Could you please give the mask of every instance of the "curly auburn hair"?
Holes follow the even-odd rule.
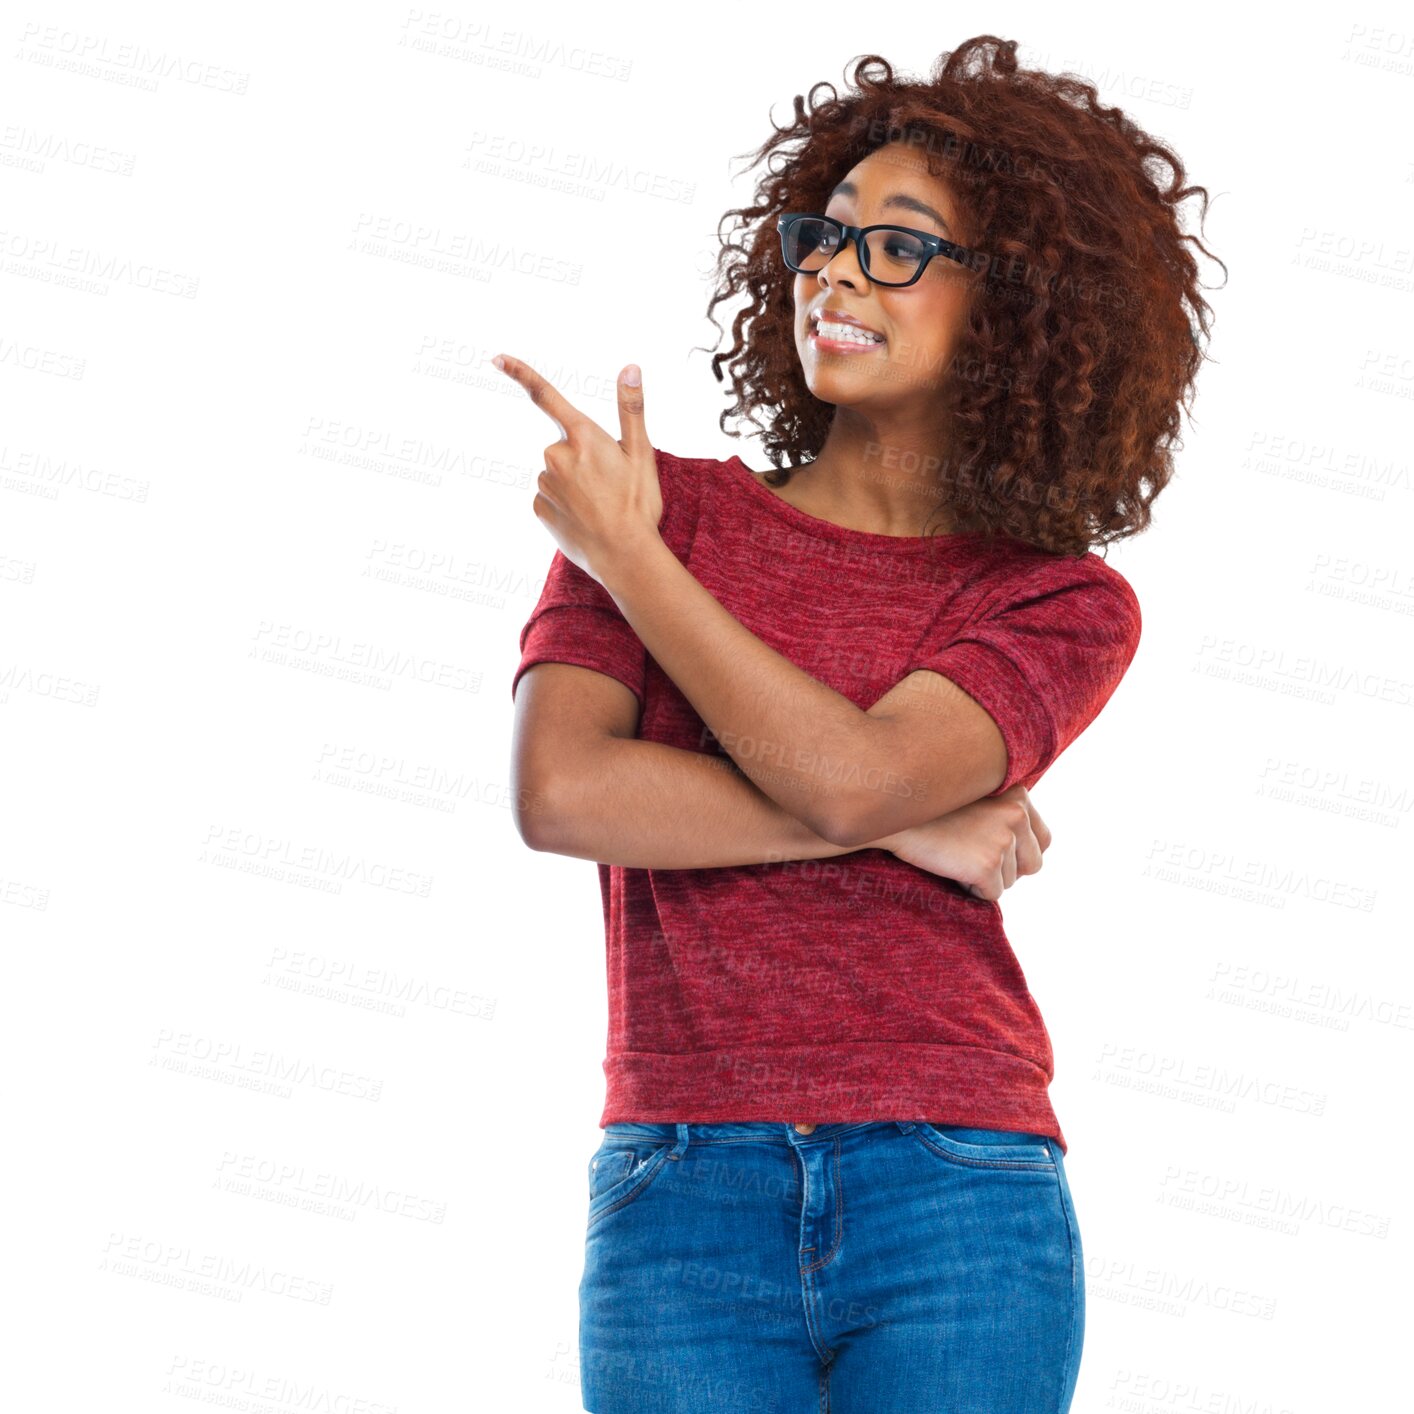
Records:
[[[987,34],[940,55],[927,82],[897,78],[887,60],[873,54],[855,59],[846,97],[825,81],[794,100],[794,122],[775,129],[749,165],[771,158],[750,206],[730,210],[719,223],[715,292],[706,312],[743,291],[750,298],[732,321],[733,346],[710,360],[718,383],[727,363],[735,400],[718,419],[750,417],[774,466],[765,479],[778,487],[823,447],[835,409],[809,392],[795,347],[793,276],[782,260],[775,218],[785,211],[823,210],[831,190],[857,161],[890,141],[906,140],[949,185],[967,228],[957,240],[991,257],[977,280],[962,340],[937,396],[951,435],[940,479],[941,504],[963,528],[1010,536],[1052,554],[1077,555],[1147,528],[1151,503],[1171,477],[1181,415],[1201,363],[1198,329],[1208,336],[1210,308],[1201,296],[1190,242],[1216,260],[1196,237],[1181,234],[1178,206],[1205,187],[1183,185],[1186,171],[1175,153],[1116,108],[1101,106],[1095,86],[1076,76],[1019,68],[1015,44]],[[721,238],[729,216],[744,240]]]

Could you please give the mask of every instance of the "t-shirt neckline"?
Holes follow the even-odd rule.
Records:
[[[823,539],[875,549],[887,548],[901,552],[926,550],[940,543],[963,542],[976,539],[983,533],[978,531],[943,532],[926,535],[899,536],[842,526],[803,511],[783,499],[768,487],[759,482],[755,474],[739,455],[733,455],[726,464],[740,469],[740,479],[748,484],[754,496],[769,508],[779,518],[799,529]]]

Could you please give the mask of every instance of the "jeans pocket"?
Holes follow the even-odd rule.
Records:
[[[588,1168],[589,1225],[626,1206],[642,1195],[664,1167],[674,1144],[660,1136],[632,1133],[629,1126],[612,1126],[591,1159]]]
[[[932,1124],[920,1121],[912,1131],[924,1147],[937,1156],[957,1165],[1005,1170],[1055,1171],[1057,1161],[1047,1136],[1027,1132]]]

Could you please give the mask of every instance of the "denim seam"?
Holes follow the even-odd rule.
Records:
[[[836,1195],[834,1235],[833,1245],[828,1253],[801,1270],[814,1272],[829,1264],[838,1253],[842,1244],[843,1211],[841,1166],[840,1162],[841,1146],[838,1136],[833,1143],[833,1153]]]
[[[692,1145],[701,1145],[766,1143],[778,1146],[795,1147],[787,1136],[774,1130],[774,1122],[759,1122],[772,1125],[771,1130],[763,1130],[760,1134],[705,1137],[692,1136]],[[909,1132],[905,1124],[911,1125],[916,1122],[866,1120],[847,1123],[846,1127],[838,1130],[836,1138],[870,1126],[894,1125],[902,1132]],[[646,1135],[606,1135],[602,1143],[612,1146],[648,1142],[652,1136]],[[716,1122],[701,1122],[706,1126]]]
[[[587,1228],[591,1228],[610,1213],[616,1211],[635,1198],[657,1175],[665,1167],[669,1145],[665,1147],[644,1163],[646,1171],[632,1189],[601,1210],[590,1215]],[[619,1182],[625,1182],[631,1174]]]
[[[817,1323],[814,1310],[815,1284],[811,1274],[813,1268],[802,1269],[802,1284],[803,1306],[808,1336],[818,1358],[827,1366],[836,1353],[823,1343],[822,1334]]]
[[[800,1266],[800,1275],[802,1294],[802,1309],[809,1339],[819,1358],[827,1364],[834,1353],[823,1343],[822,1332],[818,1329],[814,1309],[815,1284],[812,1276],[816,1264]],[[810,1179],[809,1168],[802,1156],[796,1153],[796,1160],[801,1174],[802,1210],[802,1225],[810,1206]]]
[[[1060,1168],[1056,1166],[1057,1190],[1065,1220],[1071,1267],[1070,1300],[1070,1316],[1065,1355],[1061,1368],[1066,1374],[1066,1384],[1071,1383],[1069,1375],[1072,1355],[1075,1345],[1078,1305],[1076,1294],[1077,1272],[1076,1247],[1072,1224],[1070,1207],[1060,1180]],[[1058,1396],[1057,1414],[1063,1414],[1060,1403],[1066,1393],[1064,1383]]]
[[[915,1128],[912,1133],[928,1151],[962,1167],[989,1169],[1014,1169],[1056,1173],[1056,1163],[1036,1160],[1013,1160],[972,1158],[954,1154],[937,1146],[919,1129]]]
[[[602,1174],[603,1162],[610,1155],[600,1154],[597,1161],[591,1166],[591,1190],[598,1186],[598,1192],[591,1191],[590,1198],[591,1204],[629,1178],[632,1173],[632,1163],[625,1167],[611,1182],[604,1183]],[[632,1151],[625,1148],[616,1152],[631,1156]]]

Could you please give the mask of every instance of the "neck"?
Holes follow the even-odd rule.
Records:
[[[818,457],[796,470],[790,482],[800,496],[808,496],[811,510],[837,522],[889,535],[923,534],[923,526],[946,533],[959,528],[950,512],[936,510],[942,497],[943,439],[936,429],[918,429],[910,435],[881,430],[874,424],[842,410],[837,413]]]

